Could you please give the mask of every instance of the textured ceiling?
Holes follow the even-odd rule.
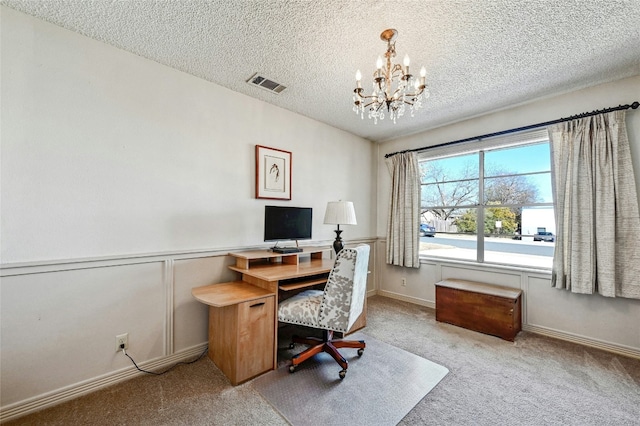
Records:
[[[640,0],[446,0],[392,1],[370,0],[357,1],[201,0],[163,1],[137,0],[126,1],[88,0],[1,0],[4,5],[247,95],[318,120],[373,141],[384,141],[539,98],[640,74]],[[352,111],[352,94],[357,68],[363,71],[363,87],[369,88],[377,57],[383,54],[386,46],[378,37],[385,28],[396,28],[399,33],[396,43],[397,63],[408,53],[414,70],[425,65],[431,96],[424,107],[413,118],[406,115],[393,124],[388,118],[376,125],[365,117],[364,121]],[[245,83],[256,71],[288,88],[278,95]]]

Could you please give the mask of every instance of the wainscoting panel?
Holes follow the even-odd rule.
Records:
[[[166,294],[163,261],[107,267],[88,268],[2,277],[2,407],[14,403],[94,378],[130,366],[130,360],[121,353],[116,353],[115,335],[129,333],[129,352],[136,360],[147,360],[165,355],[165,302]]]
[[[619,298],[609,298],[598,295],[582,295],[551,287],[550,278],[529,277],[526,288],[528,312],[526,330],[600,348],[606,350],[640,358],[640,329],[639,325],[640,311],[640,304],[638,300]]]
[[[376,245],[376,263],[379,267],[377,273],[377,293],[384,296],[419,304],[424,306],[435,307],[435,287],[432,285],[424,285],[427,283],[434,283],[440,280],[440,266],[435,262],[421,262],[420,268],[408,268],[386,264],[386,249],[385,244],[381,244]]]
[[[174,330],[173,339],[175,351],[179,351],[207,341],[208,319],[208,307],[195,299],[191,293],[192,288],[239,279],[239,274],[226,268],[234,262],[229,256],[216,256],[200,258],[175,260],[173,270],[174,281],[173,294],[173,310]]]

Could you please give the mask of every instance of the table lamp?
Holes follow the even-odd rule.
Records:
[[[336,234],[336,238],[333,244],[336,255],[343,247],[341,236],[342,230],[340,230],[340,225],[356,225],[357,223],[353,203],[349,201],[335,201],[331,202],[328,202],[324,218],[324,224],[337,224]]]

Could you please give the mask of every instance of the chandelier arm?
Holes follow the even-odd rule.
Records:
[[[420,92],[414,93],[405,93],[406,98],[407,97],[411,97],[416,98],[420,96],[423,92],[423,90],[418,91]]]
[[[363,108],[368,108],[370,105],[378,103],[374,101],[373,101],[367,104],[363,105]]]
[[[375,101],[373,101],[369,103],[362,106],[364,107],[361,108],[365,109],[371,106],[372,111],[373,110],[377,110],[380,109],[381,106],[385,104],[383,103],[379,103]]]
[[[379,96],[369,95],[362,95],[361,98],[366,99],[372,98],[376,98]]]
[[[365,104],[365,103],[362,104],[362,108],[365,109],[369,107],[371,105],[376,103],[375,101],[371,101],[371,102]]]

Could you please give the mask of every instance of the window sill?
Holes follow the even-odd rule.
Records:
[[[544,267],[523,265],[519,265],[487,262],[481,263],[474,260],[464,259],[459,259],[447,257],[432,256],[421,253],[420,256],[420,263],[436,263],[466,266],[470,266],[475,268],[490,269],[508,271],[524,272],[550,276],[552,272],[551,267]]]

